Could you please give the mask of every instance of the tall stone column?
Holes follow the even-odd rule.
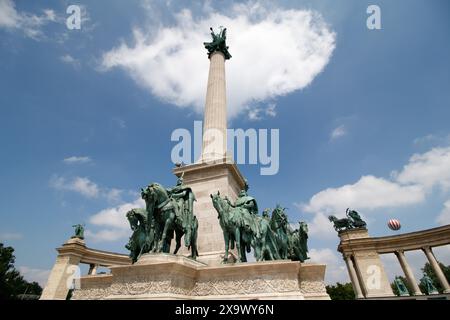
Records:
[[[355,294],[357,299],[363,299],[364,297],[359,282],[351,257],[347,256],[344,256],[344,260],[346,264]]]
[[[422,249],[427,257],[433,270],[435,273],[444,290],[444,293],[450,293],[450,287],[448,282],[437,261],[430,247],[424,247]]]
[[[223,160],[226,155],[227,141],[226,142],[227,124],[226,95],[225,66],[225,57],[222,52],[216,51],[210,55],[210,64],[207,88],[205,108],[204,117],[203,136],[202,154],[201,161],[207,162],[212,161]]]
[[[422,295],[422,292],[421,292],[416,280],[414,277],[413,273],[408,263],[407,262],[405,255],[403,251],[396,251],[395,254],[397,257],[404,273],[410,286],[413,290],[413,295]]]
[[[209,43],[204,43],[210,60],[204,115],[202,154],[199,160],[193,164],[177,167],[172,170],[177,177],[183,175],[184,183],[192,188],[197,201],[194,202],[194,212],[198,220],[198,236],[197,240],[199,256],[198,260],[211,265],[220,264],[224,254],[224,236],[218,218],[218,214],[212,203],[210,195],[219,192],[222,197],[228,197],[232,202],[236,199],[240,191],[244,188],[245,180],[235,163],[226,155],[227,143],[227,101],[226,94],[225,61],[231,58],[225,42],[226,36],[225,29],[221,29],[220,34],[215,34],[211,28],[213,41]],[[183,248],[180,253],[187,254],[187,250]],[[233,251],[229,260],[233,260]]]

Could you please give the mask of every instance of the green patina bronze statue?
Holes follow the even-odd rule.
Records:
[[[439,294],[438,290],[436,288],[433,283],[432,279],[427,275],[429,274],[424,273],[423,277],[420,279],[420,283],[425,289],[427,295],[435,294]]]
[[[71,226],[75,228],[74,233],[74,234],[71,238],[85,239],[84,238],[84,229],[85,225],[83,224],[76,224],[76,225]]]
[[[366,222],[362,219],[357,211],[348,209],[347,207],[346,214],[347,218],[338,219],[333,214],[328,217],[329,221],[333,223],[335,230],[339,232],[345,230],[353,229],[358,228],[365,228],[366,226]]]
[[[225,243],[225,252],[223,260],[223,263],[228,263],[229,249],[234,249],[235,245],[238,253],[237,262],[246,262],[246,252],[250,252],[251,248],[253,221],[250,213],[246,208],[232,205],[228,198],[220,198],[220,191],[215,194],[211,194],[212,202],[214,207],[218,213],[219,222],[222,229]]]
[[[395,277],[394,284],[395,282],[395,286],[396,286],[399,293],[399,296],[408,296],[410,295],[408,290],[407,288],[400,277]]]
[[[185,246],[191,250],[191,258],[195,260],[198,255],[197,246],[197,241],[198,221],[193,211],[193,203],[195,199],[192,189],[183,184],[183,174],[178,180],[176,186],[172,188],[166,189],[161,185],[157,183],[152,183],[144,189],[141,189],[141,196],[147,205],[145,209],[138,208],[130,210],[126,215],[133,232],[126,247],[130,252],[130,257],[134,264],[142,254],[152,252],[154,253],[159,252],[169,253],[172,239],[175,237],[176,245],[174,252],[175,255],[181,247],[181,238],[185,235]]]
[[[228,51],[229,46],[226,46],[226,28],[220,27],[220,32],[217,34],[215,34],[212,27],[210,28],[211,32],[212,42],[204,42],[205,47],[208,51],[208,57],[210,57],[212,53],[216,52],[216,51],[224,53],[225,59],[229,59],[232,57]]]
[[[309,258],[307,254],[308,252],[307,239],[308,241],[308,227],[305,221],[299,221],[299,229],[296,229],[289,234],[289,241],[290,245],[289,246],[290,250],[289,251],[290,259],[294,261],[299,261],[303,262]]]
[[[287,259],[303,262],[310,257],[307,256],[308,249],[307,247],[308,231],[306,223],[300,221],[300,228],[295,230],[290,228],[285,209],[278,205],[269,216],[270,209],[265,209],[260,217],[258,214],[258,208],[256,200],[252,197],[248,195],[248,184],[246,180],[244,188],[240,193],[234,204],[227,197],[221,198],[219,192],[211,195],[213,205],[218,213],[218,218],[224,234],[225,246],[225,255],[222,263],[228,263],[229,248],[234,249],[235,244],[238,252],[237,262],[247,262],[246,254],[253,248],[256,261]]]

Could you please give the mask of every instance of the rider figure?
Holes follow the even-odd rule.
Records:
[[[233,207],[238,207],[247,209],[249,213],[257,215],[258,213],[258,208],[257,204],[256,199],[248,195],[247,190],[248,192],[249,186],[247,180],[245,180],[244,189],[240,191],[239,195],[234,204]]]
[[[177,211],[181,215],[182,225],[186,233],[185,238],[185,242],[187,246],[190,240],[191,234],[191,228],[193,221],[193,202],[196,200],[192,189],[184,184],[183,180],[184,172],[178,179],[175,187],[167,189],[167,191],[177,204],[178,209]]]

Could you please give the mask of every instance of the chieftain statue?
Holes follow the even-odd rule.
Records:
[[[365,228],[366,226],[366,222],[362,219],[357,211],[348,209],[347,207],[346,214],[347,218],[337,219],[334,215],[330,215],[328,218],[330,222],[332,222],[335,230],[339,232],[340,231],[358,228]]]
[[[212,199],[213,205],[218,213],[219,222],[223,231],[225,243],[225,252],[223,263],[228,263],[229,249],[236,247],[238,255],[237,262],[247,262],[246,254],[253,248],[256,261],[288,259],[303,262],[310,257],[307,256],[308,249],[307,247],[308,231],[306,223],[300,221],[300,228],[293,231],[289,224],[285,209],[278,205],[269,216],[270,209],[265,209],[260,217],[258,213],[258,207],[256,199],[248,195],[248,183],[245,181],[244,189],[240,192],[238,197],[233,204],[227,197],[221,198],[219,192],[210,195]]]
[[[408,290],[402,279],[400,277],[396,276],[394,282],[399,294],[399,296],[408,296],[410,295]]]
[[[191,252],[191,258],[195,259],[198,255],[197,246],[197,238],[198,222],[196,217],[193,212],[193,204],[195,197],[192,189],[183,184],[183,174],[178,180],[176,186],[166,189],[161,185],[157,183],[151,183],[145,189],[141,189],[141,196],[146,204],[146,209],[140,208],[130,210],[126,215],[133,232],[126,247],[130,252],[130,257],[134,264],[142,254],[151,252],[156,253],[162,252],[169,253],[172,239],[175,237],[176,246],[173,253],[176,254],[181,246],[181,239],[184,234],[184,240],[185,246],[189,248]]]
[[[425,273],[424,273],[423,277],[420,279],[420,283],[423,288],[424,286],[427,295],[433,294],[437,294],[439,293],[435,286],[434,287],[433,281],[429,275]]]

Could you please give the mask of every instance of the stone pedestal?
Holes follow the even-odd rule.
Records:
[[[197,163],[180,167],[174,169],[174,174],[180,176],[184,171],[184,183],[192,188],[197,201],[194,202],[194,213],[197,217],[199,223],[198,234],[198,241],[199,261],[212,265],[220,263],[224,254],[224,244],[223,233],[218,220],[218,214],[213,206],[210,194],[220,192],[221,196],[227,196],[230,200],[234,201],[244,185],[244,180],[237,166],[223,158],[222,160],[212,164],[208,163]],[[185,248],[181,253],[185,255],[189,254]]]
[[[185,257],[168,254],[146,254],[135,264],[131,266],[121,266],[111,267],[111,274],[86,276],[81,278],[81,290],[75,290],[72,299],[78,300],[91,299],[124,299],[128,300],[155,299],[191,299],[195,300],[214,299],[329,299],[324,283],[325,265],[310,264],[288,261],[272,261],[253,263],[246,263],[211,266]]]
[[[365,298],[378,297],[394,296],[391,286],[378,253],[375,249],[371,248],[357,247],[352,246],[353,240],[369,239],[369,235],[367,229],[363,228],[359,228],[339,232],[339,236],[341,240],[338,250],[344,254],[345,259],[349,259],[349,263],[346,265],[352,267],[348,270],[354,288],[359,288],[362,292]]]
[[[82,257],[82,253],[86,246],[84,240],[73,238],[67,241],[62,247],[57,249],[59,253],[49,276],[49,278],[40,298],[42,300],[65,300],[73,280],[77,276],[76,273],[78,269],[78,265]]]

